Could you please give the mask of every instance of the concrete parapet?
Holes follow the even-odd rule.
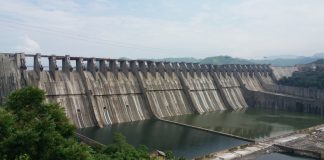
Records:
[[[42,54],[38,53],[34,56],[34,67],[33,65],[34,70],[38,75],[39,77],[40,73],[41,72],[43,71],[43,67],[41,63],[41,55]]]
[[[76,59],[76,69],[78,72],[82,72],[82,71],[86,70],[84,63],[84,61],[82,57],[80,57]]]
[[[177,72],[181,71],[180,70],[180,64],[177,62],[173,62],[171,63],[172,65],[172,71]]]
[[[252,64],[250,65],[251,67],[251,71],[256,72],[260,72],[260,69],[258,64]]]
[[[15,56],[15,60],[18,68],[20,68],[22,70],[26,70],[27,68],[25,58],[25,54],[23,53],[17,53],[13,56]]]
[[[161,62],[156,62],[155,64],[157,69],[157,73],[158,71],[160,75],[164,78],[165,68],[163,63]]]
[[[154,78],[155,76],[156,78],[156,67],[154,62],[152,61],[146,61],[147,63],[148,70]]]
[[[184,62],[180,62],[179,64],[180,66],[179,71],[182,72],[185,77],[186,78],[187,78],[187,74],[188,72],[186,64]]]
[[[58,70],[59,69],[57,65],[56,56],[50,56],[49,59],[49,70],[50,72],[54,72]]]
[[[224,64],[224,69],[225,67],[226,72],[233,72],[233,69],[231,65],[229,64]]]
[[[176,71],[175,70],[175,68],[173,68],[173,65],[172,67],[170,62],[163,62],[164,64],[165,70],[169,76],[172,76],[172,72]]]
[[[198,63],[193,63],[194,72],[196,72],[196,74],[197,74],[200,79],[201,77],[202,69],[200,64]]]
[[[148,69],[147,71],[147,65],[145,60],[138,60],[139,67],[139,71],[143,74],[145,78],[147,77],[147,73]]]
[[[71,72],[73,71],[73,67],[71,66],[70,57],[71,56],[67,55],[62,59],[62,71],[66,74],[68,78],[71,78]]]
[[[206,66],[208,71],[212,71],[216,72],[216,70],[215,65],[209,64],[205,64],[205,66]]]
[[[120,65],[119,64],[120,68],[119,70],[123,73],[124,73],[127,78],[128,76],[129,68],[128,64],[129,66],[129,62],[125,60],[118,60]]]
[[[185,67],[186,65],[185,69],[188,73],[189,71],[189,74],[193,77],[194,77],[194,73],[196,70],[193,65],[192,63],[185,63]]]
[[[233,72],[237,72],[237,65],[233,64],[230,64],[229,67],[230,67],[230,71]]]
[[[270,66],[272,65],[269,64],[265,64],[263,65],[268,72],[272,72],[272,70]]]
[[[130,69],[134,74],[134,72],[138,72],[138,67],[139,69],[138,62],[135,60],[131,60],[133,61],[129,61],[130,65]]]
[[[99,71],[106,77],[108,73],[108,64],[107,60],[102,59],[102,60],[99,61]]]
[[[98,71],[98,67],[96,65],[96,58],[89,58],[87,61],[87,71],[91,72],[95,78],[95,80],[97,76],[96,73]]]
[[[209,70],[209,66],[208,66],[205,64],[201,64],[200,67],[200,72],[202,72],[206,77],[208,74]]]
[[[237,72],[243,72],[243,70],[242,65],[238,64],[236,64],[235,67]]]
[[[57,65],[56,56],[50,56],[49,59],[49,71],[53,79],[56,80],[58,78],[57,71],[59,69]]]
[[[109,71],[111,71],[117,78],[118,76],[118,69],[119,71],[117,64],[117,60],[115,59],[111,59],[107,61],[109,61]]]
[[[63,71],[67,73],[71,72],[72,70],[73,72],[73,67],[71,66],[70,57],[71,56],[67,55],[62,59],[62,71]]]

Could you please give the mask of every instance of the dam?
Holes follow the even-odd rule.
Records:
[[[4,103],[7,95],[14,90],[27,86],[35,86],[44,90],[48,101],[60,104],[70,120],[81,132],[98,141],[104,137],[91,133],[106,134],[96,129],[116,126],[117,130],[125,133],[138,131],[141,135],[147,135],[142,132],[150,130],[151,141],[158,143],[163,142],[151,140],[158,138],[159,132],[165,132],[164,135],[171,134],[179,137],[185,135],[184,142],[195,137],[204,137],[190,143],[209,144],[204,148],[222,149],[210,143],[225,143],[226,136],[214,137],[198,131],[193,131],[164,124],[158,120],[165,119],[208,128],[214,130],[248,138],[256,139],[281,134],[282,125],[276,128],[274,124],[269,124],[265,117],[259,117],[257,110],[267,109],[273,111],[296,111],[301,113],[323,115],[324,101],[324,92],[316,89],[281,86],[276,83],[281,77],[289,76],[298,69],[294,67],[276,67],[266,64],[231,64],[219,65],[177,62],[158,62],[147,60],[129,60],[104,58],[64,56],[16,53],[2,53],[0,57],[0,103]],[[228,126],[232,123],[260,121],[261,118],[268,125],[258,124],[250,128],[237,130],[229,127],[221,126],[222,122]],[[323,119],[319,118],[301,126],[297,126],[290,124],[285,124],[286,132],[320,123]],[[229,139],[224,148],[247,143],[243,141],[233,141]],[[194,154],[182,154],[183,150],[179,149],[179,155],[184,155],[192,158],[212,151],[206,151]],[[243,113],[247,110],[248,117],[239,118],[232,122],[235,117],[243,117],[239,113]],[[137,126],[132,130],[122,129],[130,124]],[[189,145],[181,142],[173,145],[171,141],[169,146],[176,146],[180,144]],[[143,140],[143,142],[154,148],[158,147]],[[261,132],[254,130],[260,128],[266,130]],[[280,132],[273,132],[273,128],[280,130]],[[256,131],[260,134],[252,134]],[[311,117],[306,115],[305,119]],[[191,147],[190,152],[194,151]]]

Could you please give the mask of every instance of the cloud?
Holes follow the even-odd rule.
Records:
[[[324,51],[324,9],[324,0],[298,0],[294,1],[288,0],[238,0],[232,1],[208,0],[199,2],[193,1],[186,1],[158,0],[153,3],[156,5],[146,4],[154,2],[142,0],[133,5],[127,1],[123,3],[116,1],[98,1],[81,3],[77,1],[37,1],[33,3],[26,1],[11,0],[1,2],[0,11],[0,23],[2,14],[7,16],[3,17],[38,27],[30,27],[13,23],[18,28],[8,31],[22,36],[28,35],[41,42],[43,52],[47,52],[65,55],[67,50],[71,54],[83,56],[89,55],[103,57],[125,57],[138,58],[180,56],[202,57],[223,54],[240,57],[251,58],[282,54],[289,55],[308,55]],[[18,42],[12,41],[12,45],[16,47]],[[152,6],[149,9],[143,6]]]
[[[36,41],[32,39],[27,35],[24,35],[26,36],[20,38],[21,40],[21,44],[16,47],[17,49],[26,53],[37,53],[41,51],[41,47],[40,46]]]

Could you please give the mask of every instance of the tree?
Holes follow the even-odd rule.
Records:
[[[28,87],[16,91],[9,95],[4,106],[0,108],[0,159],[9,160],[29,160],[33,159],[50,160],[103,160],[118,159],[122,160],[135,159],[151,159],[147,147],[143,146],[136,148],[126,142],[126,140],[124,136],[118,133],[114,135],[113,143],[102,149],[95,150],[89,146],[79,142],[75,139],[73,133],[76,129],[69,121],[65,115],[62,108],[57,104],[49,103],[45,103],[45,95],[43,91],[37,88],[32,87]]]
[[[300,87],[313,87],[321,89],[324,89],[324,80],[323,82],[324,76],[324,70],[322,69],[317,69],[319,70],[312,71],[308,71],[296,72],[290,77],[285,77],[279,80],[278,84],[284,85]]]
[[[73,132],[75,128],[72,124],[70,124],[63,111],[57,104],[45,103],[45,95],[43,91],[39,89],[31,87],[27,87],[14,92],[8,96],[4,109],[0,109],[0,158],[5,159],[49,159],[47,160],[56,159],[78,159],[83,160],[92,159],[92,150],[89,146],[80,143],[75,140],[73,136]]]
[[[131,145],[127,143],[125,138],[122,134],[118,133],[116,133],[114,134],[113,143],[109,145],[105,148],[104,153],[110,156],[111,159],[117,159],[121,160],[126,159],[150,159],[148,152],[148,148],[144,146],[141,146],[137,149]]]

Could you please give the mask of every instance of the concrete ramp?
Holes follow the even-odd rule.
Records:
[[[207,74],[203,74],[197,75],[197,73],[193,73],[192,75],[188,73],[181,73],[184,83],[188,87],[190,98],[192,99],[193,103],[194,106],[199,113],[201,113],[219,110],[225,110],[226,108],[218,90],[214,84],[213,80],[209,73]]]
[[[256,73],[257,75],[258,78],[259,76],[259,82],[260,80],[262,87],[263,85],[262,83],[268,84],[272,85],[276,83],[274,81],[273,79],[270,74],[271,73],[260,72]]]
[[[190,105],[181,85],[179,79],[175,73],[172,73],[171,75],[164,73],[162,76],[159,72],[154,75],[150,73],[146,73],[146,77],[143,73],[139,73],[140,77],[143,83],[143,85],[146,90],[146,94],[148,98],[150,107],[151,106],[152,110],[156,116],[160,117],[177,116],[175,115],[191,114],[195,112],[190,108]]]
[[[40,72],[39,75],[34,71],[27,71],[26,73],[27,85],[32,86],[36,86],[44,90],[46,94],[48,101],[55,102],[59,104],[63,107],[65,112],[72,122],[80,128],[90,127],[96,125],[96,121],[92,114],[88,114],[93,112],[89,107],[90,105],[86,95],[84,85],[81,79],[80,74],[75,71],[71,73],[71,76],[69,77],[61,71],[57,71],[55,78],[48,72]]]
[[[226,73],[228,72],[219,72],[221,73],[216,73],[216,79],[219,83],[224,94],[224,96],[226,100],[232,109],[240,109],[248,107],[248,106],[245,100],[242,92],[240,88],[240,85],[238,81],[234,76],[234,73],[232,72]]]
[[[260,82],[257,77],[256,73],[239,73],[239,78],[240,78],[247,89],[255,91],[259,91],[263,90],[262,86]]]
[[[105,75],[99,72],[95,74],[97,74],[97,80],[90,72],[86,72],[86,78],[87,84],[93,92],[94,99],[98,108],[100,114],[103,119],[103,123],[106,125],[114,123],[118,123],[136,121],[151,118],[144,102],[136,77],[130,72],[127,73],[127,77],[124,73],[119,72],[116,74],[109,72]]]

